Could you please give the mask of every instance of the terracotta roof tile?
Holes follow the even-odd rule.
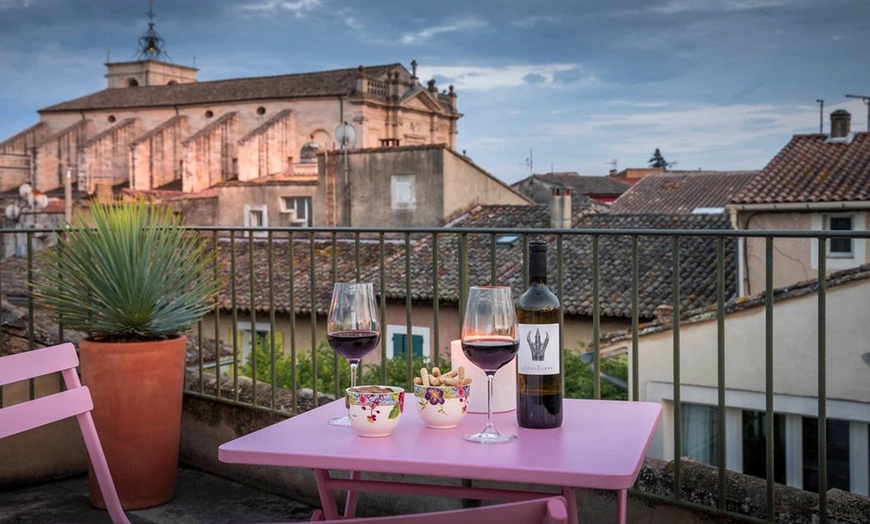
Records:
[[[599,298],[602,315],[610,317],[631,317],[631,243],[629,237],[599,236],[600,276]],[[490,257],[494,235],[470,233],[468,237],[468,285],[510,285],[518,295],[523,286],[523,245],[521,239],[496,248],[495,279]],[[640,317],[652,318],[658,305],[672,302],[671,237],[642,237],[639,241]],[[680,245],[682,308],[695,308],[715,301],[716,255],[716,239],[684,238]],[[584,316],[592,315],[592,236],[578,235],[563,238],[563,303],[566,314]],[[557,290],[555,238],[547,234],[548,217],[541,206],[485,206],[452,224],[456,227],[541,228],[541,237],[550,241],[550,284]],[[400,300],[406,296],[405,277],[410,278],[412,299],[430,301],[434,299],[433,260],[433,240],[429,237],[418,242],[411,251],[410,275],[405,274],[404,257],[391,261],[387,269],[387,298]],[[723,215],[666,216],[662,215],[631,216],[589,215],[580,218],[575,227],[597,229],[730,229],[729,220]],[[459,299],[459,243],[456,235],[439,235],[437,247],[439,298],[443,303],[456,303]],[[731,296],[736,290],[735,249],[734,242],[726,242],[726,296]]]
[[[870,200],[870,132],[854,133],[851,141],[828,141],[827,136],[822,134],[796,135],[790,141],[757,176],[752,179],[732,200],[732,204],[759,204],[864,201]]]
[[[354,90],[358,71],[357,67],[337,70],[263,77],[244,78],[158,86],[144,86],[132,88],[115,88],[107,89],[76,99],[44,108],[39,112],[70,111],[101,109],[114,109],[221,103],[254,100],[300,98],[348,94]],[[379,79],[396,68],[402,68],[401,63],[365,67],[367,77]]]
[[[698,207],[715,208],[724,208],[734,195],[736,195],[759,171],[673,171],[669,172],[649,174],[620,196],[611,206],[611,214],[692,214],[693,210]]]

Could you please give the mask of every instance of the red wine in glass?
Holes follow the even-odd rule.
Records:
[[[346,330],[329,333],[327,336],[328,341],[333,350],[340,354],[350,363],[357,363],[378,345],[380,337],[380,333],[372,330]]]
[[[508,363],[516,356],[519,346],[519,341],[508,337],[484,337],[482,338],[462,341],[462,348],[465,355],[469,360],[484,371],[488,375],[495,374],[496,371]]]

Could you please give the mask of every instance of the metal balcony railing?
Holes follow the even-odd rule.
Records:
[[[212,314],[194,327],[187,394],[291,416],[322,401],[323,395],[342,396],[348,366],[334,353],[315,350],[325,346],[325,316],[333,281],[370,280],[378,291],[382,331],[374,378],[386,384],[397,370],[409,385],[420,357],[413,352],[419,326],[426,326],[428,343],[422,352],[432,366],[449,357],[449,341],[457,337],[468,287],[493,283],[512,286],[517,295],[528,283],[527,245],[533,237],[549,240],[550,285],[563,304],[560,325],[589,327],[583,362],[592,370],[592,397],[602,397],[602,325],[620,324],[627,344],[627,401],[644,400],[642,356],[644,329],[656,323],[672,331],[670,414],[663,422],[672,442],[674,495],[664,501],[749,522],[773,522],[778,511],[775,490],[777,444],[774,376],[778,368],[797,364],[774,361],[777,251],[798,241],[807,254],[816,253],[811,291],[817,295],[817,313],[806,325],[815,324],[816,340],[805,340],[815,351],[817,361],[800,363],[816,369],[817,462],[819,522],[827,522],[829,364],[837,359],[829,353],[827,305],[829,274],[826,255],[831,239],[861,240],[859,259],[870,232],[693,230],[424,228],[386,229],[360,228],[237,228],[201,227],[190,230],[217,252],[216,262],[207,278],[221,278],[226,284]],[[763,358],[752,365],[763,366],[763,422],[767,515],[761,519],[746,516],[726,505],[728,377],[726,323],[731,309],[747,299],[737,296],[747,285],[764,307]],[[713,458],[718,474],[718,497],[711,507],[682,499],[684,460],[683,372],[692,348],[683,348],[680,322],[655,319],[658,306],[672,307],[672,319],[684,319],[699,312],[716,323],[716,383]],[[48,314],[27,292],[41,248],[49,249],[55,231],[0,229],[0,245],[7,256],[0,258],[0,297],[25,312],[26,336],[31,347],[42,345],[38,332]],[[563,363],[580,357],[580,350],[563,337]],[[864,477],[852,482],[866,491],[868,464],[851,469]],[[69,338],[62,324],[49,336]],[[300,399],[303,386],[311,389],[308,404]],[[758,276],[747,270],[747,263],[760,265]],[[866,417],[866,411],[856,414],[856,425]],[[279,374],[290,378],[281,388]],[[857,399],[866,409],[870,398]],[[387,326],[400,325],[398,333]]]

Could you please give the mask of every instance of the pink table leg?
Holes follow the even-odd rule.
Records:
[[[359,491],[355,490],[347,490],[346,501],[344,513],[344,518],[351,518],[355,516],[355,512]],[[361,473],[357,471],[350,471],[350,480],[359,480],[361,477]]]
[[[313,469],[320,498],[323,512],[327,520],[336,520],[340,518],[335,498],[329,486],[329,475],[328,470],[320,469]]]
[[[627,514],[627,489],[617,490],[617,524],[626,524]]]
[[[575,489],[571,487],[562,487],[562,496],[566,499],[567,505],[568,520],[569,524],[579,524],[579,518],[577,502]]]

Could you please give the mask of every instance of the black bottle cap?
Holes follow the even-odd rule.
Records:
[[[529,242],[529,252],[547,252],[547,244],[545,241],[535,240]]]
[[[530,278],[546,279],[547,273],[547,243],[543,241],[529,241],[529,274]]]

